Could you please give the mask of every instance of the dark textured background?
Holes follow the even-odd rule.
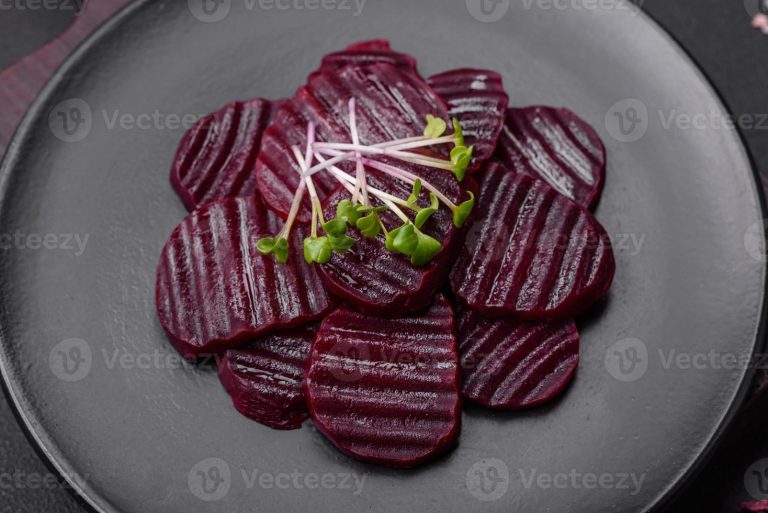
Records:
[[[672,34],[692,56],[710,78],[734,114],[768,115],[768,37],[751,28],[749,16],[743,0],[646,0],[641,2],[644,9]],[[53,477],[38,457],[18,427],[12,413],[4,400],[0,399],[0,513],[50,513],[83,511],[62,486],[54,484]],[[767,426],[756,426],[752,435],[742,437],[732,449],[722,451],[670,508],[670,512],[734,513],[738,502],[749,499],[743,483],[745,471],[752,463],[768,456],[768,441],[760,436]],[[39,47],[69,24],[74,16],[73,11],[1,9],[0,14],[0,70]],[[759,170],[768,172],[768,126],[743,131]]]

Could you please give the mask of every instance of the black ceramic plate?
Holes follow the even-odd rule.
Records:
[[[2,170],[2,369],[8,391],[26,428],[45,455],[93,509],[106,512],[275,511],[501,511],[638,512],[657,507],[699,466],[742,398],[762,324],[765,272],[760,201],[748,158],[736,132],[722,122],[728,114],[702,76],[670,38],[626,3],[368,0],[360,14],[354,0],[278,2],[236,0],[216,2],[146,0],[132,5],[77,51],[38,99],[13,142]],[[390,38],[397,48],[416,54],[424,74],[461,66],[488,67],[502,72],[514,106],[538,103],[568,106],[594,125],[606,142],[610,162],[607,186],[597,215],[614,239],[619,270],[608,302],[582,322],[582,363],[575,381],[559,402],[524,413],[502,414],[467,408],[460,446],[444,458],[411,472],[360,464],[337,453],[308,422],[302,430],[281,433],[249,421],[234,411],[211,366],[180,365],[156,320],[153,297],[155,264],[165,239],[186,213],[168,183],[168,169],[181,134],[178,117],[201,115],[231,100],[262,96],[276,98],[291,94],[325,53],[372,36]]]

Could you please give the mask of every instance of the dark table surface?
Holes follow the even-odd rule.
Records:
[[[748,115],[756,119],[768,115],[768,37],[751,27],[747,3],[755,0],[635,0],[682,44],[710,78],[735,116]],[[57,484],[55,478],[41,461],[18,426],[9,406],[0,397],[0,513],[50,513],[83,511],[62,485]],[[712,461],[670,507],[669,512],[734,513],[739,502],[750,499],[748,491],[750,466],[762,458],[768,458],[768,440],[760,436],[767,426],[756,426],[752,435],[743,437],[734,447],[715,456]],[[73,19],[74,11],[63,8],[66,2],[61,2],[62,9],[21,10],[17,7],[0,9],[0,70],[37,48],[66,27]],[[768,172],[768,121],[743,132],[759,170]]]

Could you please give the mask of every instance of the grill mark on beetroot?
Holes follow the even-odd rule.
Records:
[[[292,330],[284,331],[256,339],[243,348],[227,350],[218,363],[220,380],[232,399],[234,407],[244,416],[275,429],[299,429],[304,420],[309,416],[302,384],[305,365],[317,327],[313,324]]]
[[[523,108],[511,108],[507,110],[503,129],[499,138],[496,157],[510,169],[543,179],[562,194],[588,209],[594,209],[599,200],[605,179],[606,157],[604,145],[592,127],[568,109],[538,106]]]
[[[199,120],[182,138],[171,169],[171,183],[188,210],[193,211],[198,205],[229,197],[255,194],[256,184],[253,175],[253,166],[260,148],[262,137],[279,102],[257,99],[244,102],[233,102]]]
[[[454,293],[464,304],[486,316],[494,317],[507,316],[521,320],[547,320],[568,319],[583,312],[608,291],[615,272],[615,262],[609,238],[600,224],[586,210],[562,196],[542,181],[527,175],[513,172],[493,162],[484,174],[478,199],[478,217],[451,273],[451,285]]]
[[[462,396],[487,407],[497,409],[518,409],[531,407],[553,399],[561,393],[574,376],[579,363],[579,335],[573,320],[538,323],[500,319],[487,319],[468,309],[463,309],[458,315],[458,335],[463,381]]]
[[[460,427],[459,373],[453,315],[450,305],[442,296],[437,296],[431,307],[424,312],[395,319],[364,315],[342,306],[326,318],[321,325],[310,352],[304,385],[311,416],[316,427],[342,452],[360,460],[398,467],[412,467],[431,459],[448,450],[458,438]]]
[[[307,265],[300,254],[304,232],[300,226],[292,232],[291,253],[288,264],[280,264],[270,257],[261,257],[255,246],[259,238],[276,233],[282,223],[257,197],[227,199],[205,205],[188,216],[172,233],[162,252],[157,272],[156,302],[159,318],[171,341],[183,356],[190,358],[237,346],[251,338],[276,330],[298,326],[308,321],[321,318],[333,306],[314,267]]]
[[[448,106],[449,115],[458,119],[462,127],[467,146],[474,146],[473,157],[469,168],[470,172],[478,171],[486,160],[490,158],[494,152],[503,127],[508,100],[501,77],[498,73],[488,70],[469,69],[465,68],[446,72],[430,77],[427,81],[437,94],[445,100]]]
[[[352,44],[344,50],[326,55],[323,59],[319,71],[335,71],[349,65],[358,66],[365,66],[378,63],[385,63],[418,75],[416,59],[411,56],[391,50],[389,42],[385,40],[372,40]]]
[[[419,135],[423,132],[424,119],[428,113],[447,119],[447,107],[428,85],[412,73],[404,72],[385,62],[365,67],[346,67],[334,72],[319,72],[312,75],[307,84],[298,91],[288,106],[281,108],[271,126],[266,130],[256,167],[256,176],[259,189],[265,202],[283,218],[287,217],[298,180],[298,167],[290,150],[293,144],[305,148],[307,121],[317,123],[317,141],[351,142],[348,124],[348,101],[354,96],[360,106],[358,128],[361,143],[367,145],[383,142],[397,138]],[[336,189],[337,181],[325,171],[313,176],[321,201]],[[312,218],[309,200],[305,198],[297,218],[299,222],[306,223]],[[301,118],[287,116],[289,108],[301,113]],[[345,162],[341,167],[350,172],[354,171],[354,165]]]

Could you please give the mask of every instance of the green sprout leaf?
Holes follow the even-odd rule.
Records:
[[[267,256],[273,253],[275,247],[276,241],[274,237],[264,237],[257,242],[256,247],[257,249],[262,255]]]
[[[406,201],[408,205],[413,206],[417,204],[420,193],[422,187],[422,183],[420,179],[416,179],[413,184],[413,188],[411,194]]]
[[[380,220],[377,212],[372,211],[367,215],[360,218],[356,221],[356,226],[364,237],[371,238],[378,236],[381,231]]]
[[[313,263],[325,264],[329,261],[332,255],[331,245],[328,237],[318,237],[314,238],[308,237],[304,239],[303,248],[305,261],[310,264]]]
[[[273,249],[273,253],[278,262],[283,264],[287,263],[289,256],[289,247],[288,240],[284,238],[279,238],[276,242]]]
[[[445,131],[447,127],[446,122],[442,119],[434,116],[430,114],[426,115],[427,125],[424,131],[424,137],[435,139],[441,137]]]
[[[419,266],[425,265],[429,262],[441,251],[442,247],[441,243],[432,237],[416,230],[416,234],[418,241],[418,243],[414,251],[412,252],[410,261],[412,265]]]
[[[347,223],[345,220],[337,218],[329,221],[322,225],[324,232],[330,236],[337,237],[341,237],[347,234]]]
[[[453,212],[453,224],[458,228],[462,227],[466,220],[469,216],[474,208],[475,202],[475,198],[474,194],[470,190],[468,192],[470,199],[458,205],[456,209]]]
[[[457,146],[451,150],[450,156],[453,167],[453,172],[460,183],[463,179],[472,157],[473,147]]]
[[[354,245],[356,241],[351,237],[345,235],[339,237],[329,236],[330,247],[333,252],[342,253],[347,251]]]
[[[357,221],[361,216],[361,215],[358,209],[359,206],[355,206],[350,199],[345,199],[340,201],[337,207],[336,213],[338,218],[344,220],[351,225],[354,226]]]
[[[358,205],[356,208],[358,213],[363,214],[367,214],[372,212],[381,213],[385,212],[389,209],[386,205],[375,207],[362,205]]]
[[[391,245],[395,251],[410,256],[416,251],[418,244],[418,237],[416,234],[417,230],[413,224],[409,222],[396,230],[394,236],[392,236],[392,241]]]
[[[462,128],[457,118],[454,117],[452,120],[454,131],[455,142],[455,146],[460,147],[464,147],[465,143]]]
[[[418,213],[416,214],[414,222],[415,226],[420,229],[433,214],[436,213],[439,207],[439,201],[436,195],[430,192],[430,200],[431,202],[429,207],[420,209]]]
[[[263,256],[274,255],[278,262],[285,264],[288,260],[289,252],[287,239],[283,238],[276,239],[273,237],[266,237],[259,240],[256,245],[257,249]]]
[[[429,262],[441,251],[442,247],[439,241],[430,236],[423,233],[413,224],[409,222],[390,232],[387,238],[387,242],[386,246],[389,251],[397,252],[411,257],[410,260],[413,266],[422,266]]]

